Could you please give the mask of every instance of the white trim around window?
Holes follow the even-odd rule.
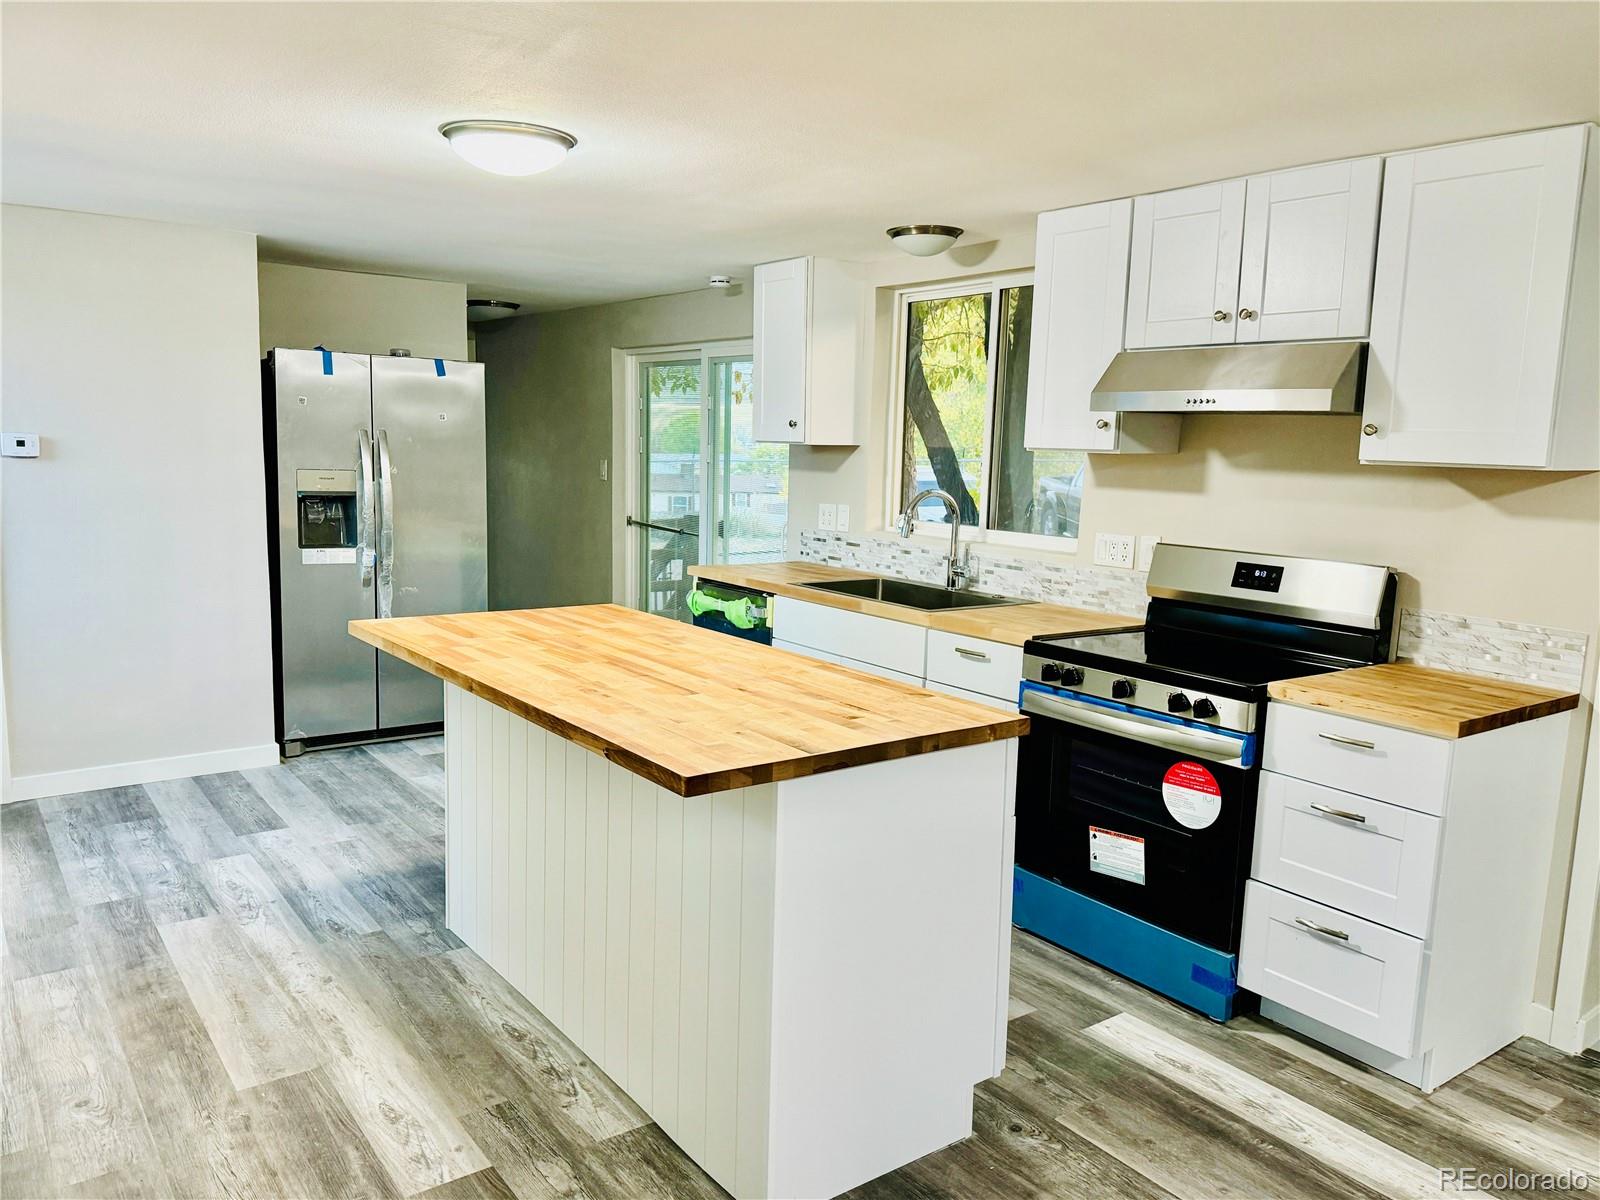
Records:
[[[892,529],[900,510],[905,409],[906,342],[909,304],[918,301],[971,295],[987,290],[991,295],[988,353],[989,369],[981,467],[986,481],[977,526],[963,526],[961,541],[968,544],[988,544],[1064,554],[1076,553],[1079,539],[988,529],[988,506],[993,494],[993,444],[1001,299],[1006,289],[1032,285],[1035,279],[1032,269],[991,274],[934,286],[911,286],[895,291],[891,387],[888,406],[885,487],[883,502],[883,528]],[[950,535],[940,525],[920,525],[912,537],[946,545]]]

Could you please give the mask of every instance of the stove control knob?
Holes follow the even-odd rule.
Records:
[[[1082,684],[1084,680],[1084,672],[1082,668],[1074,666],[1062,666],[1060,678],[1062,683],[1071,686],[1077,686]]]
[[[1167,707],[1169,712],[1176,713],[1187,711],[1192,706],[1189,699],[1183,692],[1171,692],[1167,699]]]
[[[1214,718],[1219,714],[1215,705],[1210,699],[1200,698],[1193,703],[1192,710],[1192,715],[1198,718],[1207,719]]]
[[[1055,663],[1043,663],[1040,668],[1040,681],[1047,683],[1058,682],[1061,678],[1062,673],[1060,665]]]
[[[1111,695],[1113,699],[1121,700],[1133,697],[1136,690],[1136,684],[1132,680],[1125,678],[1120,678],[1113,681],[1111,685]]]

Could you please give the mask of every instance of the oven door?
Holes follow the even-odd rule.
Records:
[[[1249,871],[1257,786],[1256,737],[1203,727],[1122,705],[1027,684],[1020,707],[1033,718],[1032,731],[1022,744],[1018,778],[1016,860],[1020,867],[1180,935],[1229,953],[1238,949],[1244,883]]]

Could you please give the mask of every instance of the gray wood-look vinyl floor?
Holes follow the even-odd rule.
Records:
[[[0,811],[0,909],[4,957],[0,1014],[0,1193],[8,1200],[54,1197],[523,1197],[715,1197],[723,1194],[601,1072],[443,927],[443,746],[435,739],[313,754],[278,767],[12,804]],[[1429,1097],[1251,1017],[1220,1027],[1020,931],[1015,935],[1008,1070],[976,1090],[974,1136],[858,1189],[859,1198],[1095,1197],[1407,1197],[1445,1194],[1440,1167],[1537,1174],[1583,1171],[1600,1193],[1600,1057],[1565,1057],[1534,1041],[1518,1042]],[[1491,1192],[1542,1197],[1528,1179]]]

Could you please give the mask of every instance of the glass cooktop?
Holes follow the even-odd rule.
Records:
[[[1208,638],[1185,633],[1162,634],[1158,631],[1143,630],[1126,632],[1061,636],[1029,640],[1025,652],[1043,657],[1180,682],[1177,676],[1260,689],[1271,681],[1333,671],[1351,664],[1305,657],[1279,647],[1233,639]]]

